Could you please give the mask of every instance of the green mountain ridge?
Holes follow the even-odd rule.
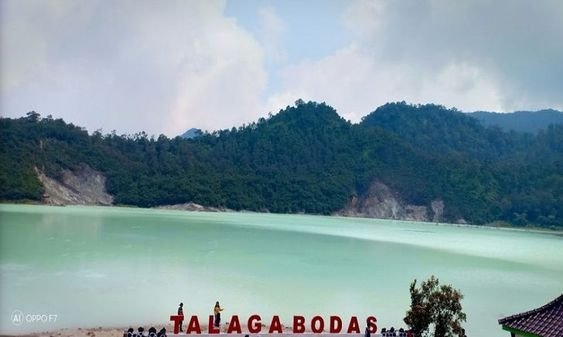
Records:
[[[536,134],[541,130],[545,130],[549,125],[556,124],[563,124],[563,112],[551,109],[544,109],[546,110],[532,111],[516,111],[512,113],[500,113],[481,111],[477,111],[472,113],[468,113],[468,115],[479,120],[484,126],[496,126],[506,131],[512,131],[533,133]]]
[[[91,135],[81,128],[58,119],[42,118],[34,112],[20,119],[0,118],[0,154],[4,160],[0,161],[0,200],[41,200],[44,192],[34,168],[38,168],[55,179],[66,169],[74,169],[85,163],[107,176],[106,188],[117,204],[149,207],[191,202],[212,207],[282,213],[332,214],[342,209],[352,197],[365,195],[374,181],[386,184],[408,204],[428,205],[435,200],[444,200],[444,221],[465,220],[474,224],[504,221],[519,226],[563,227],[563,125],[551,125],[535,134],[503,131],[499,128],[485,126],[469,115],[437,105],[410,105],[403,102],[382,105],[356,125],[346,121],[331,107],[324,103],[302,102],[243,127],[204,133],[194,139],[150,137],[144,133],[126,136],[96,132]]]

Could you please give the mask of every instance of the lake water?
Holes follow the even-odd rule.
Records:
[[[563,237],[553,234],[384,220],[293,215],[238,213],[205,213],[129,208],[31,206],[27,205],[0,205],[0,276],[1,333],[47,330],[69,327],[122,326],[166,322],[170,314],[174,314],[180,301],[184,301],[186,314],[209,315],[216,300],[224,307],[224,321],[234,313],[244,318],[258,312],[265,319],[277,313],[287,324],[295,313],[310,317],[316,314],[366,317],[375,314],[379,327],[403,327],[402,319],[409,305],[409,283],[414,279],[424,280],[434,273],[442,283],[452,284],[466,295],[462,303],[467,315],[466,331],[469,337],[508,336],[497,323],[498,318],[537,307],[555,298],[563,292]],[[12,324],[11,315],[16,309],[26,314],[56,315],[56,322]]]

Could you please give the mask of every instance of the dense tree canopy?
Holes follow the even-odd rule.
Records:
[[[462,323],[466,321],[466,315],[463,311],[461,303],[463,296],[460,291],[455,289],[450,285],[440,285],[438,279],[432,275],[429,279],[421,283],[420,287],[417,287],[417,280],[414,280],[410,285],[411,305],[405,316],[404,320],[416,337],[424,336],[433,326],[434,332],[431,336],[438,337],[450,337],[457,336],[464,337],[465,333],[462,327]]]
[[[534,225],[563,228],[563,125],[554,125],[534,135],[484,127],[476,120],[459,112],[434,105],[415,106],[402,103],[387,104],[365,117],[361,123],[353,124],[341,118],[334,109],[324,103],[300,102],[294,106],[242,127],[202,134],[192,139],[159,137],[150,137],[143,132],[133,135],[103,134],[97,131],[90,135],[81,128],[50,117],[42,118],[35,111],[20,119],[0,118],[0,200],[41,200],[43,189],[37,177],[36,168],[55,178],[65,169],[73,169],[83,162],[106,174],[108,191],[114,195],[116,203],[143,207],[190,202],[211,206],[260,211],[329,214],[343,208],[350,196],[363,194],[375,178],[393,188],[406,202],[424,205],[436,199],[445,200],[445,218],[450,221],[461,219],[477,224],[503,220],[519,226]]]

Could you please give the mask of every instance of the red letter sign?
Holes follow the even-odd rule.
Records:
[[[209,334],[217,334],[220,332],[220,328],[216,327],[215,328],[214,321],[214,317],[213,315],[209,315],[209,319],[208,330]]]
[[[260,316],[255,314],[255,315],[250,316],[248,320],[248,329],[250,333],[254,333],[255,334],[260,333],[261,329],[261,318]]]
[[[377,331],[377,326],[376,324],[377,320],[375,316],[369,316],[367,319],[367,323],[369,330],[369,331],[371,334],[375,334]]]
[[[271,334],[275,331],[279,333],[281,333],[283,332],[279,316],[275,315],[276,316],[273,316],[269,331],[270,335]]]
[[[229,324],[227,331],[228,334],[235,332],[239,334],[243,333],[242,332],[242,331],[238,315],[233,315]]]
[[[293,319],[293,332],[294,334],[303,333],[305,332],[305,317],[301,316],[294,316]]]
[[[352,316],[350,320],[349,326],[347,332],[349,334],[354,333],[358,333],[359,335],[360,331],[361,333],[358,320],[356,316]]]
[[[330,319],[330,333],[337,334],[335,333],[340,333],[342,329],[342,321],[340,317],[336,316],[331,316]]]
[[[186,333],[189,334],[193,332],[196,332],[197,334],[201,334],[201,330],[200,325],[198,319],[198,317],[194,315],[195,316],[191,316]]]
[[[182,315],[171,315],[170,318],[170,320],[174,322],[174,334],[179,334],[180,324],[183,320],[184,316]]]
[[[314,316],[311,321],[311,329],[313,333],[322,333],[324,329],[324,321],[322,317],[320,316]]]

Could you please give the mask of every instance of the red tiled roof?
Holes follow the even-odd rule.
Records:
[[[543,337],[563,337],[563,294],[558,297],[558,298],[547,304],[539,308],[522,313],[503,318],[497,322],[505,327],[511,328],[539,335]]]

